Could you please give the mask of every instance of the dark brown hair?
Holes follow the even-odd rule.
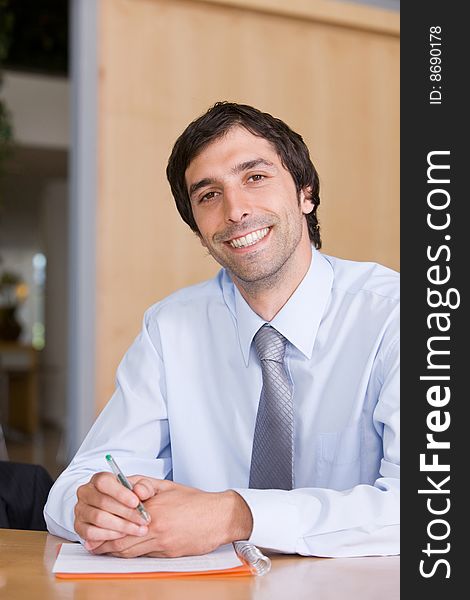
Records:
[[[309,200],[313,203],[313,211],[306,215],[310,240],[317,249],[321,248],[320,230],[316,213],[320,203],[318,174],[310,158],[309,151],[301,136],[292,130],[281,120],[247,105],[225,102],[216,102],[207,112],[190,123],[175,143],[168,162],[166,173],[177,208],[182,218],[194,232],[198,233],[198,229],[192,213],[192,208],[185,181],[185,172],[191,162],[205,147],[225,134],[234,126],[241,126],[254,135],[265,139],[273,145],[283,165],[293,178],[298,194],[302,190],[311,189]]]

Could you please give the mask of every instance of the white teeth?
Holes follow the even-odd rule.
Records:
[[[269,228],[264,228],[253,232],[252,232],[242,237],[234,239],[229,242],[232,247],[237,248],[245,247],[250,246],[255,244],[266,236],[269,231]]]

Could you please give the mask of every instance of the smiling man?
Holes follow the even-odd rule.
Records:
[[[298,286],[307,271],[311,261],[311,247],[305,215],[312,212],[311,190],[306,187],[298,192],[289,171],[284,167],[274,147],[266,139],[256,136],[241,126],[234,126],[220,138],[214,141],[197,155],[186,169],[185,178],[193,215],[201,242],[218,262],[229,271],[233,282],[253,310],[268,322],[272,319]]]
[[[116,392],[97,420],[71,464],[55,483],[44,512],[50,532],[72,539],[80,539],[91,552],[130,556],[178,556],[204,553],[231,541],[248,539],[257,545],[283,552],[322,556],[395,555],[399,550],[399,274],[377,264],[347,261],[323,255],[316,211],[320,202],[318,177],[302,138],[283,122],[250,106],[219,102],[189,125],[177,140],[169,160],[167,174],[179,213],[222,268],[215,279],[179,291],[151,307],[145,314],[142,331],[119,365]],[[123,487],[111,473],[103,472],[104,455],[111,452],[134,485],[133,492]],[[135,508],[141,500],[152,519],[147,523]]]

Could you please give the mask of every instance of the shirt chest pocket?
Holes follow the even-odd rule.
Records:
[[[358,424],[335,432],[319,433],[316,445],[315,487],[322,487],[340,490],[348,489],[360,483],[361,428]]]

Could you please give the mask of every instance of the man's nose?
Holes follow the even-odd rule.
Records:
[[[251,212],[249,201],[245,196],[241,190],[230,187],[227,186],[224,190],[224,214],[226,222],[231,222],[235,223],[241,221],[248,216]]]

